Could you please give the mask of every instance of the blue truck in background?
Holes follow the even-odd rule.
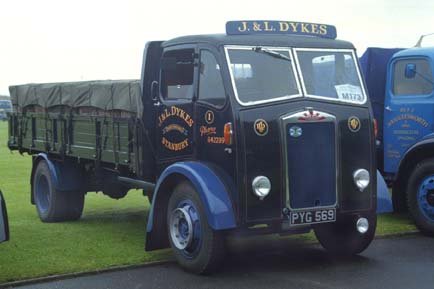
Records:
[[[12,112],[12,105],[10,100],[8,99],[0,99],[0,120],[7,120],[7,114],[8,112]]]
[[[377,165],[388,185],[392,190],[392,199],[395,212],[409,212],[420,230],[427,235],[434,236],[434,77],[434,47],[420,47],[420,40],[417,46],[407,49],[397,48],[393,49],[375,48],[368,48],[361,58],[360,61],[372,104],[378,132],[377,137]]]

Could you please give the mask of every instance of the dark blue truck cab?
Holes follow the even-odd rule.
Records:
[[[332,39],[326,35],[310,33],[299,35],[275,32],[285,24],[257,21],[232,23],[228,35],[210,35],[181,37],[161,44],[162,63],[170,67],[171,58],[175,58],[177,64],[193,63],[189,70],[182,66],[166,71],[163,66],[158,82],[154,82],[160,93],[151,97],[157,110],[157,139],[162,143],[157,149],[159,178],[154,194],[152,211],[149,219],[146,248],[150,250],[172,246],[179,262],[185,267],[196,272],[207,272],[222,256],[223,244],[222,239],[226,234],[305,233],[313,229],[322,245],[334,254],[354,254],[363,251],[373,238],[376,225],[376,169],[374,150],[373,120],[354,48],[351,43]],[[313,31],[319,26],[314,24],[291,23]],[[183,128],[172,128],[175,122]],[[323,25],[324,32],[332,27]],[[254,32],[254,26],[263,28]]]
[[[370,95],[374,108],[374,112],[379,124],[380,131],[377,145],[378,149],[379,167],[385,179],[393,189],[392,198],[395,211],[410,211],[419,229],[423,232],[430,235],[434,235],[434,129],[433,125],[434,107],[434,61],[434,47],[415,47],[408,49],[384,49],[372,48],[367,51],[361,60]]]
[[[134,101],[136,82],[105,82],[53,84],[21,86],[11,88],[15,105],[21,111],[11,116],[9,147],[13,149],[33,154],[32,195],[41,219],[48,222],[80,219],[85,192],[100,190],[112,197],[121,198],[129,188],[143,188],[148,194],[152,204],[147,226],[146,251],[171,247],[178,262],[186,269],[198,273],[211,272],[224,259],[225,237],[229,235],[268,234],[296,234],[314,231],[320,243],[333,254],[346,255],[358,254],[367,248],[374,236],[376,227],[376,174],[374,122],[354,46],[349,42],[336,40],[336,29],[331,25],[282,21],[238,21],[227,23],[227,34],[188,36],[162,42],[149,42],[145,48],[139,98]],[[51,95],[43,103],[33,95]],[[90,110],[89,105],[97,106],[99,110]]]

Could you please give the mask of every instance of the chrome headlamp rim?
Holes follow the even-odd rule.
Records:
[[[370,175],[368,170],[364,169],[357,169],[353,174],[353,180],[358,189],[362,192],[369,186],[370,182]]]
[[[356,225],[357,231],[361,234],[365,234],[369,229],[369,222],[367,218],[362,217],[357,220]]]
[[[269,179],[267,177],[263,176],[258,176],[254,178],[252,182],[252,189],[254,193],[258,198],[262,200],[263,199],[270,193],[271,189],[271,183]]]

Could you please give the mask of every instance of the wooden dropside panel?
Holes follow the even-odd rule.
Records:
[[[134,149],[134,140],[137,139],[136,134],[138,132],[132,120],[128,119],[87,116],[82,116],[62,114],[25,113],[27,114],[11,114],[9,134],[9,141],[11,149],[17,149],[21,151],[31,153],[44,152],[77,158],[84,159],[113,164],[117,167],[118,165],[127,166],[136,173],[138,164],[141,161],[136,160],[136,153]]]

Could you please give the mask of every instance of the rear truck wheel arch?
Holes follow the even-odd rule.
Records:
[[[84,203],[84,192],[82,188],[82,177],[80,169],[72,163],[66,162],[59,162],[53,161],[41,155],[41,159],[34,162],[35,168],[32,177],[32,195],[35,201],[36,209],[42,222],[51,222],[74,221],[79,219],[82,214]]]
[[[158,180],[154,191],[151,209],[149,214],[147,226],[146,243],[145,249],[148,251],[170,247],[167,236],[166,219],[168,201],[175,186],[180,183],[187,180],[192,184],[197,191],[204,206],[208,224],[214,230],[224,230],[236,228],[236,221],[229,190],[222,180],[223,178],[213,169],[202,163],[192,161],[190,162],[182,162],[176,163],[168,167],[163,171]]]
[[[57,189],[64,191],[76,190],[81,189],[82,182],[80,182],[83,178],[82,172],[78,165],[72,162],[66,161],[62,162],[51,160],[46,153],[41,153],[34,157],[32,167],[30,182],[32,184],[33,177],[36,169],[39,162],[43,160],[47,162],[48,167],[52,176],[54,184]]]
[[[434,157],[434,136],[430,136],[429,138],[426,138],[410,147],[405,153],[399,164],[398,169],[393,185],[392,189],[393,191],[392,196],[393,206],[395,212],[404,212],[408,211],[406,192],[407,187],[408,183],[408,179],[415,168],[417,164],[426,159]]]
[[[30,179],[31,191],[32,193],[33,191],[33,181],[36,169],[40,161],[46,161],[49,169],[52,176],[53,182],[57,188],[58,186],[58,174],[54,164],[48,157],[46,153],[42,153],[37,154],[39,155],[33,156],[32,163],[32,167]],[[31,204],[35,205],[35,202],[33,194],[31,193]]]

